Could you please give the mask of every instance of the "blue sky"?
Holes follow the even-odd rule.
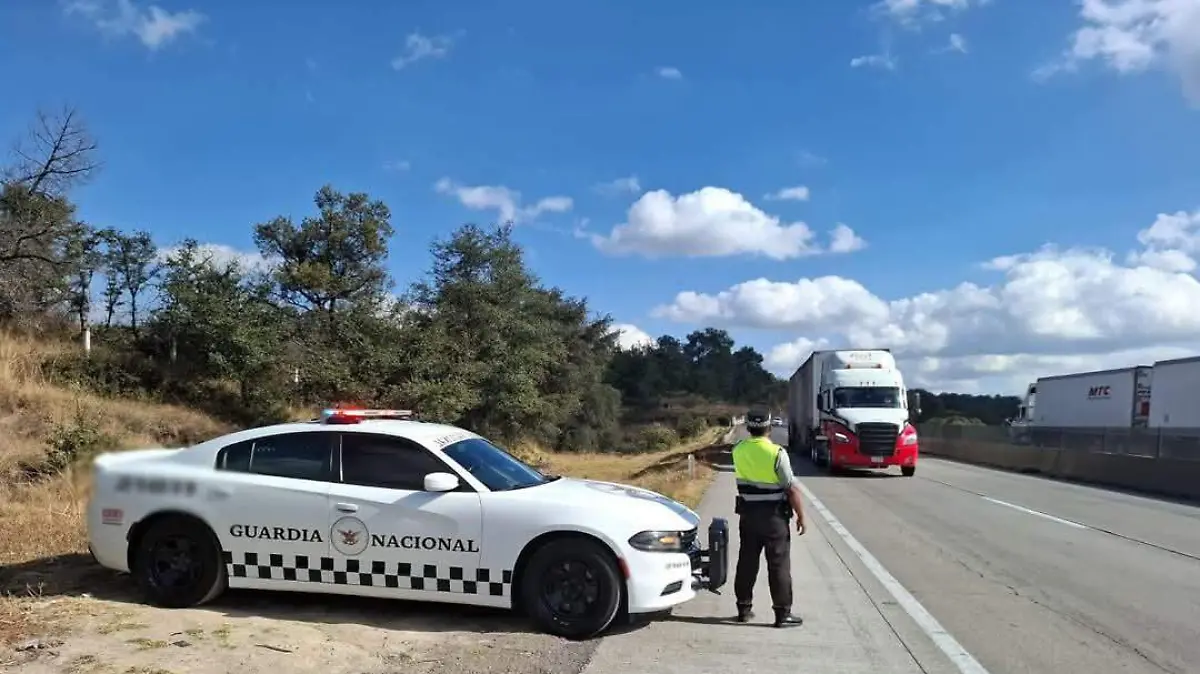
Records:
[[[429,266],[428,243],[466,221],[492,223],[517,191],[518,233],[538,274],[653,336],[716,323],[765,352],[781,373],[813,345],[893,346],[907,357],[920,382],[965,390],[1012,390],[1030,377],[1089,364],[1092,358],[1152,358],[1200,339],[1200,327],[1170,314],[1195,280],[1185,262],[1162,263],[1163,253],[1190,255],[1190,239],[1137,240],[1160,213],[1188,218],[1199,208],[1200,152],[1196,152],[1200,94],[1200,11],[1191,0],[1087,0],[887,0],[883,2],[438,2],[286,3],[160,0],[157,6],[125,0],[12,0],[0,6],[0,57],[7,79],[0,134],[17,139],[39,106],[76,105],[101,143],[105,169],[76,196],[83,218],[96,224],[148,229],[163,246],[188,236],[249,251],[252,224],[280,214],[309,215],[313,193],[324,183],[384,199],[394,211],[391,271],[402,285]],[[1048,280],[1088,276],[1069,264],[1072,251],[1117,269],[1086,288],[1052,292]],[[1128,298],[1132,315],[1096,321],[1083,296]],[[842,222],[866,243],[853,252],[829,252],[829,231]],[[1136,307],[1157,272],[1173,291]],[[1059,248],[984,268],[992,257],[1033,253],[1049,242]],[[804,186],[807,200],[768,198],[771,193]],[[619,246],[595,241],[629,222]],[[987,298],[967,301],[959,283],[973,282]],[[598,187],[635,175],[637,191]],[[1165,320],[1161,331],[1147,334],[1145,314]],[[1058,298],[1050,309],[1030,304],[1042,292]]]

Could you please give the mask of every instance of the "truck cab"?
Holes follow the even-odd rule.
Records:
[[[1007,431],[1011,441],[1017,444],[1031,444],[1031,433],[1036,405],[1037,382],[1029,383],[1018,409],[1017,416],[1006,420]]]
[[[818,398],[820,436],[815,438],[816,460],[834,470],[844,467],[857,468],[884,468],[899,465],[904,476],[915,474],[919,446],[914,420],[920,412],[919,395],[908,391],[892,354],[884,350],[832,352],[822,360]]]

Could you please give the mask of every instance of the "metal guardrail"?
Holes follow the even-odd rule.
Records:
[[[943,424],[922,424],[918,430],[921,436],[945,441],[974,442],[1092,453],[1097,454],[1134,456],[1155,459],[1160,458],[1187,461],[1200,461],[1200,428],[1174,429],[1098,428],[1046,428]]]

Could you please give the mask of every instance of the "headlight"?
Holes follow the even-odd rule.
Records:
[[[647,552],[683,552],[683,541],[681,532],[675,531],[643,531],[630,538],[628,543],[636,549]]]
[[[840,432],[836,432],[833,434],[836,441],[842,443],[849,443],[849,438],[847,435]]]

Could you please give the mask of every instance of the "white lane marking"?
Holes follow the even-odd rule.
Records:
[[[868,569],[917,625],[950,660],[962,674],[989,674],[988,670],[973,657],[933,616],[842,524],[816,496],[802,483],[801,489],[805,496],[834,532],[838,534]]]
[[[1022,512],[1039,517],[1078,529],[1089,529],[1090,527],[1079,523],[1061,518],[1042,512],[1034,510],[1018,505],[990,497],[982,496],[984,500]]]

